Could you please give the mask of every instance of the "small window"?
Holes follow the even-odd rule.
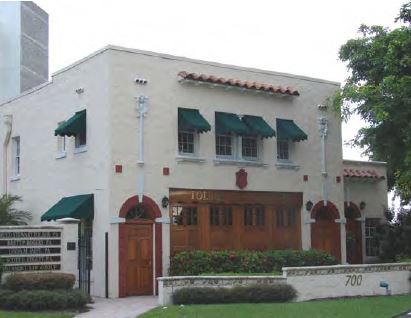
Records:
[[[216,155],[219,156],[233,156],[233,150],[232,139],[233,139],[231,135],[216,135]]]
[[[197,225],[198,220],[197,213],[197,208],[195,207],[187,207],[186,209],[185,207],[186,225]]]
[[[282,208],[277,208],[276,213],[276,223],[277,227],[283,227],[285,226],[284,217],[284,212]]]
[[[148,215],[146,206],[143,205],[143,204],[139,204],[129,209],[126,215],[126,220],[141,219],[150,219],[149,215]]]
[[[277,159],[282,160],[290,160],[289,149],[289,140],[287,139],[277,139]]]
[[[194,143],[195,143],[195,139],[194,132],[179,131],[178,136],[178,141],[179,153],[186,154],[194,154],[195,150]]]
[[[66,153],[66,137],[64,134],[63,136],[57,135],[57,151],[58,155],[61,155]],[[63,124],[65,122],[59,122],[58,125],[59,126]]]
[[[289,209],[288,210],[288,219],[287,226],[290,227],[295,227],[296,225],[296,212],[295,208],[291,208]]]
[[[13,176],[19,176],[20,174],[21,163],[20,144],[20,137],[18,136],[12,138],[12,168]]]
[[[214,226],[218,226],[219,224],[219,208],[217,207],[211,207],[210,210],[210,225]]]
[[[257,159],[258,155],[258,144],[257,137],[252,137],[248,136],[246,137],[242,137],[242,156],[247,159]]]
[[[247,226],[252,226],[253,224],[253,208],[251,207],[245,207],[244,212],[244,225]]]
[[[365,238],[366,252],[366,256],[370,256],[372,257],[379,256],[379,246],[378,241],[376,237],[377,229],[380,220],[377,218],[367,218],[365,222]]]
[[[186,225],[190,226],[197,225],[198,221],[197,207],[187,207],[175,206],[173,207],[172,208],[172,221],[174,225]]]
[[[86,144],[86,132],[82,133],[80,133],[76,135],[75,136],[75,148],[80,148],[85,146]]]
[[[222,210],[222,225],[225,226],[231,226],[232,224],[232,208],[230,207],[224,207]]]
[[[264,226],[265,222],[265,212],[263,207],[258,207],[255,209],[256,213],[256,225],[259,226]]]

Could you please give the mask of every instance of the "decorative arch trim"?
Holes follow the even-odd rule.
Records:
[[[354,202],[350,201],[351,202],[344,202],[344,210],[345,210],[350,207],[354,209],[353,210],[356,216],[354,217],[358,218],[362,217],[361,212],[361,210],[359,208]]]
[[[126,261],[127,257],[127,248],[126,225],[128,222],[119,224],[119,297],[126,297],[126,281],[127,265]],[[152,220],[155,222],[155,218],[160,218],[162,215],[159,207],[154,200],[147,196],[143,196],[142,202],[140,202],[139,197],[136,195],[129,198],[124,202],[119,211],[119,217],[125,218],[129,210],[140,203],[146,204],[148,212]],[[155,223],[155,238],[154,236],[156,252],[155,253],[155,265],[156,263],[155,274],[156,278],[162,276],[162,223]],[[157,284],[156,286],[156,294],[158,291]]]
[[[326,208],[328,212],[330,212],[332,216],[334,219],[338,219],[340,218],[340,214],[335,204],[330,201],[327,201],[327,205],[325,207],[324,205],[324,201],[322,200],[315,204],[311,211],[311,217],[312,219],[316,219],[316,216],[322,208]]]

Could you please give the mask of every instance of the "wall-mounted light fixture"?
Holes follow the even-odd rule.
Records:
[[[366,203],[363,201],[361,201],[359,205],[360,209],[360,210],[364,210],[365,206],[366,208]]]
[[[313,202],[309,200],[309,201],[306,202],[305,206],[307,211],[311,211],[311,210],[313,206]]]
[[[169,204],[169,200],[167,196],[164,196],[161,201],[161,205],[163,208],[167,208]]]
[[[82,87],[75,89],[75,92],[79,95],[83,94],[84,92],[84,88],[80,88]]]

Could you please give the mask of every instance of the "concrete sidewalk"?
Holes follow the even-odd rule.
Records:
[[[158,306],[158,300],[157,296],[140,296],[136,297],[133,297],[110,299],[105,298],[93,297],[94,303],[87,306],[91,307],[90,311],[76,315],[74,318],[134,318],[138,315]]]

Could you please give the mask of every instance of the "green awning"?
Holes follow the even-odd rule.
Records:
[[[293,141],[300,141],[305,140],[308,138],[307,134],[296,125],[293,120],[283,119],[278,119],[276,120],[277,126],[277,137],[283,139],[290,139]]]
[[[245,124],[236,114],[220,112],[215,112],[215,118],[216,134],[226,134],[235,133],[239,135],[250,135],[251,131],[249,129]]]
[[[41,221],[48,221],[60,219],[64,218],[85,219],[93,219],[94,215],[94,203],[93,194],[87,194],[83,195],[80,195],[68,197],[64,197],[53,206],[46,212],[41,216]]]
[[[258,116],[244,115],[242,118],[242,120],[248,127],[253,135],[255,135],[260,136],[264,138],[273,137],[276,135],[275,132],[262,117]]]
[[[85,134],[86,132],[86,110],[82,110],[82,111],[77,112],[70,118],[66,121],[59,125],[57,129],[55,131],[55,136],[59,135],[60,136],[74,136],[80,134]]]
[[[206,132],[211,130],[211,126],[207,121],[200,113],[198,109],[178,108],[178,126],[179,130],[184,130],[191,131],[196,130],[200,133]]]

